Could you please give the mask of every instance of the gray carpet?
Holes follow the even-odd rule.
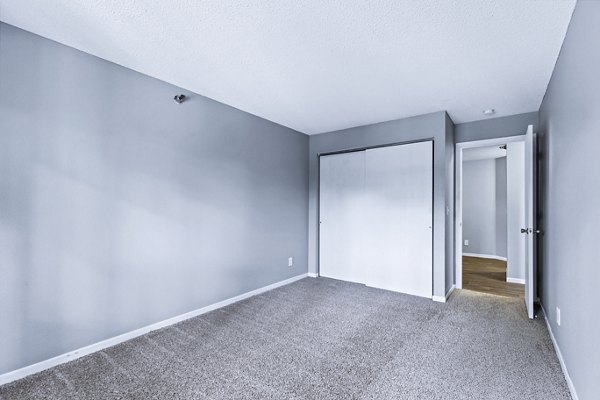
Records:
[[[364,399],[569,399],[568,390],[543,319],[529,321],[520,300],[465,291],[455,292],[449,303],[442,304],[419,298],[323,278],[307,278],[292,284],[149,334],[1,387],[0,399]]]

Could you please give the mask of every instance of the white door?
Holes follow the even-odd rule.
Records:
[[[347,153],[321,156],[320,161],[319,218],[320,222],[319,245],[319,272],[321,276],[354,282],[364,283],[362,274],[364,253],[363,248],[363,230],[365,183],[365,150]]]
[[[534,144],[533,126],[529,124],[525,138],[525,227],[521,229],[525,242],[525,298],[526,306],[529,318],[534,318],[534,308],[536,281],[536,270],[534,253],[536,248],[536,237],[537,231],[534,223],[535,219],[534,186],[534,172],[536,160],[536,152]]]
[[[367,256],[365,264],[365,283],[369,286],[432,298],[432,271],[433,159],[432,141],[366,150],[366,200],[365,249]]]

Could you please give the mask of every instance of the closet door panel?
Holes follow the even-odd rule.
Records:
[[[363,232],[365,262],[364,271],[366,285],[426,297],[432,297],[432,243],[433,187],[432,142],[420,142],[411,144],[386,147],[366,150],[365,159],[365,216],[368,221]]]
[[[354,282],[364,283],[364,276],[362,272],[364,265],[364,230],[365,184],[365,151],[358,151],[349,153],[321,156],[320,160],[319,249],[319,272],[321,276]]]

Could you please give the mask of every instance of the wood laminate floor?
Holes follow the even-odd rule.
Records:
[[[463,256],[463,289],[509,297],[524,297],[524,284],[506,283],[506,262],[500,260],[481,258],[477,257]]]

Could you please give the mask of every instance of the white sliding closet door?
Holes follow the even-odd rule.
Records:
[[[432,194],[433,188],[432,141],[378,148],[366,150],[365,210],[368,223],[363,231],[367,261],[364,267],[365,283],[369,286],[426,297],[432,297]]]
[[[363,283],[364,255],[363,247],[364,227],[363,228],[365,189],[365,151],[320,156],[320,193],[319,215],[320,223],[319,272],[321,276],[354,282]]]

